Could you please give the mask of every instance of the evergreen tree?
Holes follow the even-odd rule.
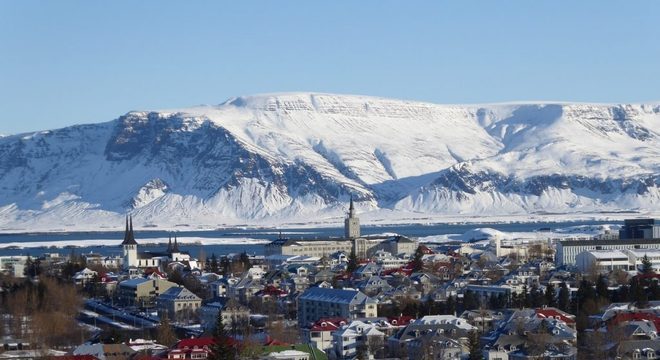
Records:
[[[476,296],[471,290],[467,290],[464,294],[463,301],[463,305],[465,310],[471,310],[475,309],[479,307],[479,302]]]
[[[249,258],[249,257],[246,252],[242,252],[240,256],[239,261],[241,264],[244,270],[247,270],[251,268],[251,264]]]
[[[172,270],[168,275],[168,281],[175,283],[179,285],[183,285],[184,283],[184,279],[182,274],[177,270]]]
[[[630,287],[627,285],[621,285],[617,291],[615,293],[613,297],[613,302],[629,302],[630,300]]]
[[[224,325],[222,315],[222,311],[218,311],[214,330],[212,335],[214,341],[210,349],[211,351],[207,359],[210,360],[237,360],[238,358],[237,349],[232,345],[232,341],[227,332]]]
[[[608,288],[609,286],[607,278],[602,274],[600,274],[597,281],[596,288],[596,292],[599,298],[603,299],[604,300],[609,300],[609,293]]]
[[[471,330],[468,334],[469,360],[483,360],[483,356],[480,342],[480,338],[479,333],[475,330]]]
[[[29,255],[26,261],[24,271],[24,275],[30,277],[36,277],[40,275],[42,271],[41,267],[41,263],[39,259],[34,260],[33,261]]]
[[[545,304],[549,306],[553,307],[557,306],[556,293],[555,289],[553,284],[549,283],[546,285],[544,297],[545,297]]]
[[[630,284],[630,292],[631,300],[635,302],[637,307],[645,307],[648,302],[648,298],[644,286],[641,282],[637,277],[632,277]]]
[[[541,307],[544,305],[545,301],[544,295],[540,288],[535,283],[529,293],[529,306],[534,308]]]
[[[216,256],[215,253],[213,253],[210,259],[210,268],[211,272],[216,273],[218,273],[220,269],[219,268],[219,264]]]
[[[660,287],[656,281],[651,281],[651,282],[648,288],[649,298],[649,300],[653,301],[660,300]]]
[[[451,294],[447,299],[445,305],[445,310],[446,314],[454,315],[456,312],[456,302],[453,296]]]
[[[582,311],[585,303],[595,303],[597,299],[597,294],[591,282],[586,279],[582,279],[579,287],[577,292],[578,306],[579,307],[578,311]]]
[[[560,288],[558,298],[557,305],[561,310],[565,311],[569,311],[570,309],[570,291],[566,283],[562,282],[560,286]]]
[[[653,267],[651,262],[646,253],[645,254],[642,260],[642,273],[645,274],[649,274],[654,273]]]
[[[422,271],[423,267],[423,259],[422,261],[424,254],[421,245],[416,249],[412,262],[412,268],[413,272],[418,272]]]
[[[354,251],[352,250],[350,254],[348,259],[347,270],[348,273],[352,273],[357,269],[358,265],[358,260],[356,255]]]
[[[220,266],[222,270],[222,274],[225,276],[228,276],[230,271],[230,262],[227,256],[223,256],[220,263]]]

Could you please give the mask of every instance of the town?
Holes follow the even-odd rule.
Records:
[[[3,340],[0,359],[215,359],[222,358],[314,360],[327,359],[576,359],[581,358],[654,359],[660,356],[660,284],[660,219],[626,219],[620,231],[600,234],[591,239],[566,239],[509,244],[496,237],[488,241],[431,243],[422,244],[404,236],[361,236],[360,223],[351,199],[343,238],[291,240],[281,235],[265,246],[264,256],[241,253],[194,258],[183,249],[175,235],[164,252],[140,251],[139,234],[134,231],[132,217],[127,216],[121,257],[84,254],[2,257],[0,336]]]

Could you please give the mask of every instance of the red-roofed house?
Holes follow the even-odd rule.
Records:
[[[397,317],[390,317],[389,316],[388,321],[392,326],[399,327],[404,327],[411,323],[411,322],[415,320],[415,318],[411,316],[401,316]]]
[[[203,337],[199,338],[181,339],[174,347],[174,348],[168,351],[166,359],[207,359],[211,349],[211,347],[214,343],[214,339],[210,337]],[[239,343],[235,340],[229,337],[228,341],[231,346],[238,347]]]
[[[259,291],[255,293],[255,296],[266,297],[264,298],[272,297],[274,298],[285,297],[288,295],[287,291],[278,288],[272,285],[267,285],[264,289]]]
[[[424,245],[419,245],[420,250],[421,250],[424,255],[428,255],[435,254],[435,252],[428,247]]]
[[[660,329],[660,317],[653,313],[647,312],[619,312],[613,317],[609,320],[608,325],[611,326],[616,326],[624,322],[633,321],[641,321],[645,320],[653,322],[656,328],[656,329]]]
[[[310,328],[304,328],[301,330],[304,342],[313,344],[315,346],[320,350],[326,352],[332,349],[333,346],[332,341],[332,332],[335,331],[347,323],[346,318],[326,318],[318,320]]]
[[[562,321],[571,328],[575,328],[576,325],[575,316],[556,308],[552,307],[548,307],[544,308],[539,308],[535,309],[537,317],[542,318],[549,318],[556,319]]]

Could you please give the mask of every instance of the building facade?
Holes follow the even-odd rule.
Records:
[[[353,319],[367,317],[377,317],[377,302],[358,290],[351,290],[313,287],[305,291],[298,299],[298,323],[301,328],[310,325],[322,318],[335,317],[339,317],[347,319]]]

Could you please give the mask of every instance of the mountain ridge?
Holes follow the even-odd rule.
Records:
[[[84,221],[109,227],[123,212],[133,212],[141,223],[218,225],[234,223],[305,221],[342,215],[345,200],[354,194],[364,212],[394,219],[412,214],[484,216],[546,212],[572,213],[628,210],[654,213],[660,209],[660,104],[586,104],[580,103],[437,105],[430,103],[363,96],[310,93],[286,93],[235,97],[220,104],[158,111],[132,111],[112,121],[9,136],[0,138],[0,218],[0,227],[51,227],[58,218],[64,223]]]

